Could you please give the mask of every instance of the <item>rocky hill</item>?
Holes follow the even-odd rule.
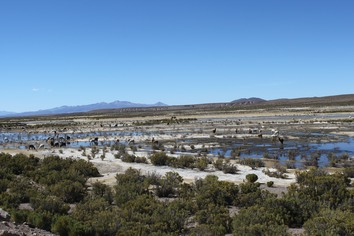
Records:
[[[260,98],[252,97],[250,98],[243,98],[232,101],[231,103],[236,104],[240,104],[244,105],[251,104],[255,104],[259,103],[266,102],[266,100]]]

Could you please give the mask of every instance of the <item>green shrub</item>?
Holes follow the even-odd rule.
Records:
[[[34,210],[42,212],[49,212],[53,214],[65,214],[68,212],[69,208],[69,206],[63,202],[63,200],[57,197],[53,196],[45,196],[47,197],[42,197],[32,198],[30,202],[31,202],[31,206],[35,209]]]
[[[343,172],[344,174],[345,175],[349,178],[354,178],[354,167],[348,167],[344,168]]]
[[[127,153],[125,153],[121,156],[121,160],[124,162],[131,163],[135,162],[136,157],[135,155],[131,155]]]
[[[196,159],[197,161],[196,157],[195,157],[191,155],[182,155],[176,158],[171,158],[170,160],[170,164],[172,167],[179,168],[193,168],[195,165]]]
[[[309,220],[305,222],[304,227],[308,235],[354,235],[354,213],[349,211],[334,210],[326,209],[322,209],[319,213]]]
[[[239,191],[239,187],[233,183],[225,181],[219,181],[217,176],[212,175],[208,175],[203,179],[197,179],[195,182],[194,187],[197,195],[196,198],[197,205],[202,208],[209,204],[220,205],[225,206],[233,204],[236,199],[237,199]]]
[[[263,155],[264,160],[265,159],[269,159],[270,157],[269,153],[268,152],[264,152]]]
[[[74,170],[80,174],[86,177],[99,177],[100,175],[97,168],[90,162],[88,162],[82,159],[78,160],[73,160],[70,162],[69,163],[70,167],[68,168]],[[65,160],[64,158],[63,160]]]
[[[251,183],[253,183],[257,181],[258,180],[258,176],[255,174],[247,174],[246,177],[247,181]]]
[[[68,180],[64,180],[54,185],[49,187],[50,190],[53,195],[57,196],[61,199],[66,203],[71,203],[80,202],[85,196],[87,194],[86,187],[82,184],[81,183]]]
[[[264,167],[265,165],[263,161],[259,159],[248,158],[244,158],[246,159],[240,160],[240,164],[249,166],[253,169],[261,167]]]
[[[10,181],[5,179],[0,179],[0,193],[7,192],[5,191],[9,188],[8,187]]]
[[[21,194],[14,194],[6,192],[0,194],[0,206],[4,207],[6,209],[14,209],[18,208],[18,207],[23,201],[22,202],[23,196],[22,198]]]
[[[180,186],[183,181],[183,178],[176,172],[167,172],[163,178],[159,180],[161,181],[160,182],[156,190],[156,195],[159,197],[168,197],[173,196],[177,194]]]
[[[143,163],[147,164],[148,162],[146,158],[147,157],[140,157],[136,156],[135,158],[135,162],[138,163]]]
[[[276,178],[279,178],[286,179],[288,176],[282,172],[277,170],[275,171],[271,171],[268,169],[264,169],[262,172],[268,176]]]
[[[52,232],[56,233],[60,235],[69,236],[67,235],[72,235],[71,232],[71,227],[72,229],[74,222],[73,224],[73,219],[69,216],[61,216],[56,219],[51,228]]]
[[[226,174],[236,174],[238,170],[236,166],[237,165],[235,165],[228,163],[224,163],[222,167],[222,171]]]
[[[30,213],[30,211],[26,210],[13,210],[11,213],[11,220],[19,224],[20,224],[27,221],[27,218]]]
[[[102,198],[106,200],[111,204],[113,201],[113,193],[111,187],[110,187],[107,185],[97,181],[98,182],[93,183],[92,186],[92,190],[91,194],[95,197]]]
[[[198,223],[198,225],[204,226],[205,228],[209,230],[209,232],[204,232],[203,236],[204,235],[219,235],[221,236],[226,234],[231,233],[231,223],[232,221],[229,215],[227,208],[220,206],[212,204],[208,204],[208,205],[196,212],[196,219]],[[200,232],[203,229],[200,227],[196,230]]]
[[[299,207],[302,211],[303,222],[309,219],[318,212],[321,205],[324,205],[332,209],[342,208],[344,209],[349,207],[348,203],[352,201],[352,194],[349,192],[348,187],[350,181],[345,175],[337,173],[333,174],[329,174],[324,170],[312,168],[308,171],[296,171],[297,184],[290,185],[288,188],[288,197],[298,202]]]
[[[116,144],[112,146],[111,147],[112,152],[114,150],[118,151],[120,153],[125,153],[126,151],[126,145],[122,144]]]
[[[154,165],[159,166],[168,165],[170,161],[170,157],[165,154],[167,153],[162,152],[158,152],[153,154],[150,156],[151,163]]]
[[[201,157],[199,158],[198,158],[195,164],[195,167],[202,171],[206,169],[207,168],[209,163],[210,163],[210,160],[206,157]]]
[[[35,227],[49,231],[51,230],[51,226],[53,218],[53,216],[51,213],[47,212],[30,212],[27,218],[27,222],[35,226]]]
[[[216,169],[221,171],[222,169],[223,171],[223,166],[224,160],[220,158],[219,158],[213,163],[215,168]]]
[[[149,182],[147,180],[138,170],[131,168],[130,168],[126,170],[124,174],[117,174],[116,177],[117,184],[114,186],[115,192],[115,203],[119,206],[121,206],[125,204],[130,200],[134,199],[140,195],[144,195],[148,193]]]
[[[266,208],[258,206],[250,206],[252,207],[245,208],[240,210],[239,214],[235,215],[233,222],[233,229],[234,235],[270,235],[268,236],[275,235],[288,235],[287,230],[287,226],[282,224],[282,219],[276,214],[267,210]]]
[[[267,184],[267,187],[273,187],[274,183],[273,181],[269,181],[265,184]]]

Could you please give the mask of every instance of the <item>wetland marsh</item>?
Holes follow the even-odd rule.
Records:
[[[152,166],[148,157],[157,152],[163,152],[170,156],[177,158],[188,155],[197,158],[207,157],[210,161],[207,170],[219,176],[225,174],[216,170],[210,163],[218,159],[222,159],[229,163],[236,165],[240,168],[242,160],[249,159],[258,159],[264,162],[265,168],[272,168],[281,166],[288,170],[288,178],[292,178],[291,170],[307,168],[311,166],[327,168],[340,168],[352,165],[354,152],[354,125],[353,112],[327,112],[320,113],[315,109],[292,109],[276,111],[257,110],[226,112],[212,111],[184,113],[180,111],[167,113],[156,111],[144,116],[134,114],[127,117],[108,115],[99,115],[52,117],[39,117],[1,121],[0,146],[1,152],[23,152],[45,157],[53,154],[66,157],[84,158],[97,164],[104,173],[112,175],[134,165],[138,168],[146,172],[156,171],[161,172],[163,167]],[[129,154],[144,157],[148,160],[146,164],[126,163],[116,159],[118,151],[112,147],[118,145],[123,146]],[[62,145],[58,146],[49,143],[48,139],[57,140],[62,140]],[[198,176],[198,170],[194,167],[194,173],[187,173],[191,180]],[[169,169],[178,171],[186,177],[186,171],[170,167],[164,167]],[[104,168],[110,169],[111,162],[115,162],[117,168],[110,172]],[[225,179],[233,181],[243,181],[239,178],[225,176]],[[288,185],[279,180],[279,184]],[[29,150],[30,145],[36,149]],[[92,141],[96,138],[97,142]]]

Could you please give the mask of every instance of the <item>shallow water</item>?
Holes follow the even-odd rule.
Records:
[[[292,142],[287,143],[282,146],[275,144],[258,144],[250,147],[247,150],[241,149],[241,153],[240,158],[263,158],[266,152],[271,159],[276,158],[282,164],[286,164],[289,160],[288,156],[290,151],[294,151],[295,153],[293,162],[296,168],[302,167],[307,160],[301,157],[311,158],[311,154],[318,153],[319,157],[318,162],[319,167],[323,167],[328,166],[329,162],[327,155],[332,152],[338,156],[342,154],[349,154],[350,156],[354,156],[354,138],[348,138],[346,142],[315,143],[308,145],[304,145],[300,143]],[[211,148],[209,152],[210,154],[223,156],[230,159],[232,148],[227,149],[218,147],[216,148]],[[241,146],[239,144],[233,148]]]
[[[354,153],[354,138],[350,138],[349,137],[348,142],[336,142],[326,143],[314,144],[310,144],[319,150],[331,151],[336,152],[341,152]]]
[[[55,136],[51,133],[39,133],[31,134],[24,132],[3,132],[1,133],[0,134],[0,144],[5,143],[16,142],[39,141],[44,141],[51,137]],[[61,133],[56,137],[64,137],[68,136],[72,139],[83,139],[87,138],[89,142],[89,138],[100,136],[106,137],[109,136],[115,137],[122,136],[141,136],[145,134],[146,133],[140,132],[127,132],[107,131],[97,131],[97,132],[75,133]]]
[[[294,166],[301,167],[305,160],[301,157],[306,156],[310,157],[312,153],[319,152],[319,158],[318,162],[319,166],[325,166],[329,164],[327,157],[328,153],[333,153],[338,156],[345,153],[354,156],[354,138],[349,138],[345,136],[330,134],[325,134],[317,132],[304,132],[296,131],[291,134],[298,137],[312,137],[318,140],[311,143],[307,141],[289,141],[282,145],[279,142],[275,143],[263,140],[261,144],[259,140],[250,140],[245,143],[239,141],[229,141],[229,143],[219,144],[217,146],[208,148],[208,154],[230,158],[232,154],[232,150],[240,151],[240,158],[248,157],[253,158],[263,158],[265,152],[272,158],[278,159],[281,163],[285,164],[288,160],[288,155],[290,151],[295,152],[294,157]],[[63,137],[70,136],[70,143],[67,147],[77,148],[81,147],[89,147],[93,144],[89,141],[94,137],[100,137],[98,146],[109,146],[114,144],[113,138],[118,136],[121,140],[121,144],[128,145],[125,139],[133,137],[146,135],[151,137],[159,135],[161,131],[155,131],[150,132],[144,131],[100,131],[69,133],[60,133],[58,137]],[[0,135],[0,149],[25,149],[28,144],[35,143],[44,143],[49,137],[53,137],[53,133],[38,133],[16,132],[2,132]],[[188,145],[204,142],[207,147],[210,143],[210,139],[198,139],[188,138],[181,140],[184,144]],[[182,131],[164,131],[164,134],[169,135],[173,137],[177,134],[191,135],[192,133],[186,130]],[[151,145],[147,145],[142,143],[143,149],[147,151],[151,151]],[[111,137],[111,140],[106,139],[101,137]],[[195,149],[193,152],[201,151],[201,149]],[[212,141],[216,142],[217,138]],[[321,141],[326,139],[326,142]]]

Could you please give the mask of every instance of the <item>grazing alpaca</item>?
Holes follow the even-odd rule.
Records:
[[[174,122],[178,124],[179,124],[179,122],[176,117],[177,116],[172,116],[171,118],[167,123],[167,125],[169,125],[173,123]]]
[[[28,147],[29,150],[36,150],[36,147],[34,145],[30,144]]]
[[[271,132],[272,132],[272,136],[279,136],[279,131],[278,130],[272,129]]]
[[[272,129],[272,135],[271,135],[273,143],[274,141],[275,143],[277,139],[281,144],[282,146],[284,143],[284,138],[279,136],[279,131],[274,129]]]
[[[47,142],[52,148],[54,145],[55,141],[53,137],[49,137],[47,140]]]
[[[96,138],[90,140],[90,145],[94,145],[92,144],[97,145],[98,145],[98,137],[94,137]]]
[[[60,142],[59,145],[59,147],[65,147],[66,146],[66,142]]]
[[[156,140],[155,141],[154,136],[151,141],[153,144],[158,144],[158,140]]]
[[[135,144],[135,143],[134,139],[128,139],[128,145]]]

